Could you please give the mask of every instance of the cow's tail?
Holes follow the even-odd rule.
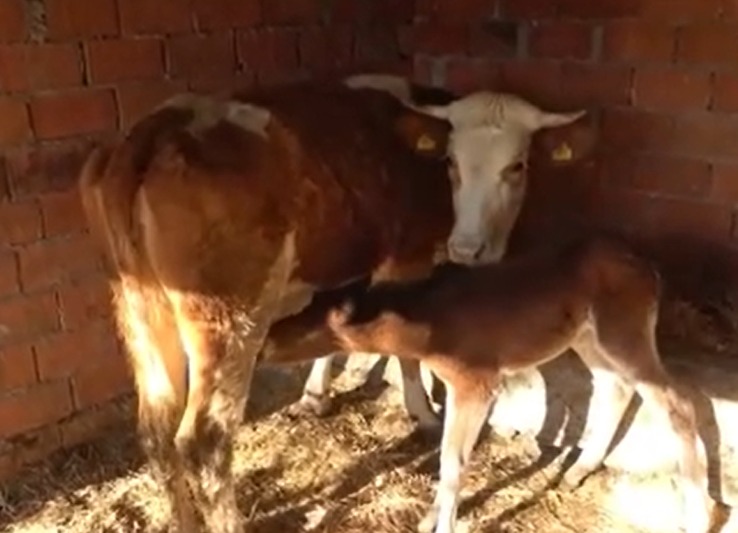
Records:
[[[83,166],[78,184],[85,216],[93,238],[104,248],[108,266],[118,274],[128,271],[135,271],[140,259],[136,246],[134,218],[134,202],[141,182],[132,166],[128,144],[125,142],[114,147],[108,146],[98,146],[89,155]]]

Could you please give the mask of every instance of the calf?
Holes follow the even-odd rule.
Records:
[[[570,348],[576,351],[592,372],[602,394],[604,384],[609,384],[610,400],[604,403],[607,413],[598,412],[593,439],[564,478],[565,484],[576,486],[601,463],[634,390],[666,415],[682,447],[679,461],[688,532],[705,532],[709,521],[705,471],[698,459],[695,416],[691,402],[677,392],[661,362],[656,345],[655,330],[660,289],[658,275],[647,263],[631,254],[625,246],[604,240],[593,240],[501,264],[471,268],[456,266],[440,267],[431,279],[418,283],[385,285],[354,296],[350,303],[329,313],[329,326],[346,350],[391,353],[399,357],[422,361],[445,383],[447,390],[439,483],[433,507],[421,523],[420,531],[454,532],[462,473],[496,396],[501,375],[547,362]]]

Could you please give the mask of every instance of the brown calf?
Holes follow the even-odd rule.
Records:
[[[420,531],[451,533],[454,529],[462,473],[495,398],[501,375],[552,360],[570,347],[576,351],[593,373],[600,393],[608,392],[607,414],[599,413],[593,439],[563,480],[573,487],[602,463],[618,423],[635,390],[667,416],[681,445],[680,470],[688,533],[705,533],[709,520],[706,473],[698,458],[695,416],[691,402],[677,392],[661,362],[654,339],[660,288],[658,275],[648,264],[632,255],[626,247],[603,239],[574,245],[503,264],[479,267],[441,267],[431,280],[410,284],[394,284],[375,288],[354,298],[344,309],[331,312],[328,323],[346,350],[386,353],[423,362],[447,385],[447,396],[439,483],[433,507],[421,524]]]

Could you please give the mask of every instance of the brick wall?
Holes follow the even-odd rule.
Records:
[[[100,260],[87,234],[74,184],[80,164],[92,142],[114,135],[168,95],[181,90],[216,91],[303,77],[331,75],[366,68],[400,71],[411,66],[401,55],[398,31],[413,20],[413,2],[406,0],[85,0],[0,0],[0,475],[56,449],[87,439],[118,415],[112,400],[130,391],[131,383],[109,316],[109,296],[100,271]]]
[[[737,274],[735,206],[738,201],[738,46],[738,3],[734,0],[419,0],[415,25],[404,38],[415,52],[415,77],[420,81],[442,84],[462,92],[480,87],[514,91],[556,111],[584,107],[592,111],[590,119],[599,133],[598,151],[590,160],[573,168],[549,168],[534,159],[530,195],[517,234],[517,243],[549,239],[552,234],[594,225],[618,228],[637,236],[662,264],[670,278],[697,297],[715,297]]]

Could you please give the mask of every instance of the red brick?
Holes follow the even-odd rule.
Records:
[[[152,81],[118,86],[118,98],[120,109],[120,120],[121,128],[126,129],[130,128],[135,122],[171,96],[185,91],[187,87],[185,81]]]
[[[418,15],[425,18],[429,18],[446,22],[469,23],[467,22],[481,20],[492,15],[494,10],[494,0],[425,0],[419,3],[418,10]]]
[[[82,208],[80,195],[76,188],[61,192],[55,192],[44,195],[40,197],[40,201],[44,223],[44,235],[47,237],[54,237],[71,233],[79,232],[85,230],[87,226]]]
[[[70,332],[64,332],[45,338],[41,341],[35,343],[35,348],[40,381],[50,381],[72,376],[85,369],[95,367],[99,368],[101,363],[107,362],[117,351],[117,346],[114,335],[107,323],[99,321],[85,328]]]
[[[62,445],[66,447],[74,446],[91,440],[109,428],[120,426],[127,422],[131,422],[131,416],[129,410],[117,403],[112,403],[97,409],[88,410],[84,412],[75,414],[75,416],[68,420],[64,420],[59,426]]]
[[[712,103],[714,111],[731,112],[738,112],[738,75],[731,72],[716,73]]]
[[[110,358],[104,363],[97,367],[87,369],[75,375],[72,380],[76,405],[81,408],[102,404],[129,392],[133,389],[133,382],[128,364],[122,355],[117,355]]]
[[[607,65],[597,65],[578,63],[563,63],[562,68],[562,74],[565,81],[562,99],[569,105],[573,107],[626,104],[629,99],[631,78],[629,68]]]
[[[707,161],[674,157],[643,156],[637,160],[631,186],[637,189],[645,191],[677,196],[681,196],[694,198],[706,196],[710,188],[711,179],[710,166]]]
[[[115,0],[96,0],[92,2],[85,0],[46,0],[46,17],[49,37],[53,39],[62,39],[105,36],[116,35],[119,31]]]
[[[303,65],[311,69],[328,69],[337,68],[348,65],[352,60],[353,38],[351,30],[346,25],[337,27],[315,27],[303,30],[300,34],[299,41],[299,57]]]
[[[717,241],[729,238],[732,221],[732,207],[726,206],[721,206],[708,202],[689,201],[685,199],[652,198],[649,207],[649,232],[654,235],[664,236],[675,235]]]
[[[715,202],[729,204],[733,204],[738,203],[738,163],[719,163],[713,165],[712,176],[712,184],[711,197]]]
[[[509,61],[502,64],[500,89],[517,94],[524,98],[541,107],[554,109],[561,106],[561,90],[562,76],[560,64],[556,62],[540,61]]]
[[[194,9],[199,28],[207,30],[232,28],[235,27],[245,27],[257,25],[261,20],[261,8],[258,0],[195,0]]]
[[[487,89],[497,86],[499,80],[500,74],[499,68],[492,61],[481,59],[459,58],[453,58],[447,63],[446,70],[446,81],[445,86],[453,92],[460,94],[466,94],[474,90]]]
[[[15,204],[9,203],[0,204],[0,243],[5,244],[22,244],[40,238],[42,234],[42,226],[39,208],[35,202],[24,202]]]
[[[0,301],[0,339],[0,345],[6,346],[10,343],[27,340],[59,330],[59,316],[55,297],[53,293],[47,292],[42,294],[26,295],[20,294],[10,298],[6,298]]]
[[[511,57],[516,54],[518,45],[518,24],[513,22],[503,21],[495,21],[480,25],[471,31],[469,48],[472,55],[481,55],[495,57]]]
[[[323,3],[318,0],[270,0],[263,3],[263,18],[267,24],[281,24],[300,25],[307,24],[318,21],[321,17],[323,13]]]
[[[30,466],[43,460],[60,447],[60,433],[56,424],[49,424],[32,431],[24,431],[20,434],[5,440],[3,450],[0,456],[0,475],[19,475],[25,466]]]
[[[680,111],[700,109],[706,109],[710,100],[711,89],[709,73],[702,71],[691,71],[673,68],[644,68],[636,71],[634,82],[634,104],[644,108],[674,111]]]
[[[448,24],[447,23],[420,23],[415,25],[410,32],[410,45],[413,51],[417,53],[438,54],[458,54],[466,51],[469,44],[469,30],[466,25],[458,24]]]
[[[372,10],[372,21],[379,23],[396,25],[399,23],[409,23],[413,22],[415,15],[415,2],[404,0],[377,0],[379,1],[367,3]]]
[[[22,345],[21,346],[9,347],[0,350],[0,394],[5,391],[13,389],[22,388],[36,383],[36,369],[34,361],[34,356],[30,345]]]
[[[106,131],[115,129],[117,124],[117,113],[113,90],[91,89],[86,89],[35,97],[31,102],[31,114],[37,138],[48,139]]]
[[[0,438],[5,438],[47,425],[63,418],[72,412],[72,405],[67,382],[55,382],[57,383],[41,384],[37,385],[20,394],[0,398]]]
[[[529,52],[535,57],[582,59],[590,58],[592,43],[592,29],[590,25],[576,22],[546,22],[533,27],[530,32],[529,39]]]
[[[257,30],[238,32],[237,43],[239,61],[249,70],[257,72],[275,70],[279,68],[289,69],[298,67],[298,33],[290,29],[261,29]]]
[[[380,25],[370,25],[359,29],[355,32],[355,57],[357,62],[362,65],[368,62],[375,62],[396,61],[400,59],[400,52],[398,36],[396,28]]]
[[[670,62],[675,53],[676,39],[675,31],[672,26],[652,21],[626,20],[628,21],[613,21],[606,24],[604,29],[603,56],[605,60],[615,60],[639,62],[644,61],[653,61]]]
[[[193,80],[189,85],[189,90],[195,92],[211,95],[220,95],[226,97],[233,94],[234,91],[241,91],[255,86],[255,75],[251,72],[239,73],[227,76],[204,78]]]
[[[261,87],[278,86],[286,83],[303,82],[311,78],[309,74],[305,69],[299,68],[290,68],[277,66],[272,68],[258,71],[255,76],[255,81],[256,85]]]
[[[558,14],[563,17],[569,17],[581,19],[603,19],[634,16],[638,14],[642,0],[598,0],[594,1],[586,0],[558,0],[559,9]]]
[[[641,0],[640,14],[642,17],[669,23],[678,22],[693,22],[699,20],[714,19],[718,17],[722,8],[721,4],[723,0]]]
[[[701,23],[687,26],[680,31],[678,54],[678,60],[685,62],[721,64],[738,64],[738,23]]]
[[[0,147],[4,144],[11,144],[27,140],[32,136],[27,105],[23,100],[12,97],[4,97],[0,96],[0,117],[2,117],[2,121],[0,121]]]
[[[73,284],[60,287],[59,292],[60,305],[64,327],[69,330],[73,330],[86,327],[89,322],[102,319],[109,320],[112,316],[112,295],[107,281],[104,276],[93,276]]]
[[[87,234],[38,242],[19,251],[21,285],[26,292],[48,287],[62,282],[78,280],[99,271],[101,262],[100,252]]]
[[[738,136],[738,117],[730,114],[702,113],[676,117],[676,125],[674,133],[674,139],[671,147],[675,152],[694,157],[719,158],[738,158],[738,145],[735,141]]]
[[[14,197],[24,198],[51,191],[66,190],[75,185],[82,164],[90,149],[92,143],[85,139],[71,139],[50,143],[32,144],[7,151],[7,158],[8,176]]]
[[[170,72],[173,76],[192,78],[202,78],[217,75],[227,75],[236,71],[236,61],[232,36],[228,34],[204,36],[184,36],[172,38],[168,44],[170,63]]]
[[[550,0],[500,0],[502,14],[506,17],[514,18],[518,18],[526,20],[552,17],[556,15],[557,7],[557,2]]]
[[[660,150],[671,147],[674,138],[675,122],[672,116],[656,114],[634,109],[606,109],[603,115],[601,144],[619,154],[626,152],[641,150]]]
[[[18,44],[0,46],[0,86],[6,91],[23,91],[53,89],[81,85],[83,80],[82,63],[78,49],[72,44]]]
[[[119,0],[121,28],[124,34],[153,34],[186,32],[192,28],[192,16],[189,3],[181,0],[158,0],[154,3],[150,0]]]
[[[8,252],[0,255],[0,297],[4,297],[8,295],[17,293],[19,291],[18,264],[17,255],[13,252]],[[0,379],[2,375],[0,371]]]
[[[93,41],[88,44],[88,52],[90,75],[91,81],[95,83],[114,83],[123,81],[142,80],[160,77],[164,71],[162,42],[158,39],[148,38],[130,39]]]
[[[18,41],[23,39],[26,35],[25,26],[25,20],[24,9],[22,0],[0,0],[0,41]]]

